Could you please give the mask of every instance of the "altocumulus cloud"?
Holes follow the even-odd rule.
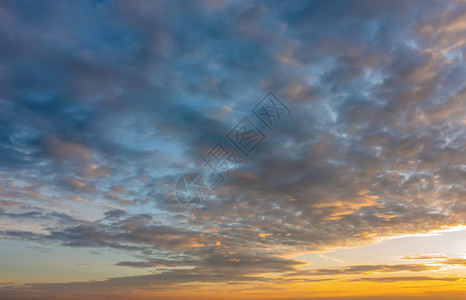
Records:
[[[356,266],[340,269],[299,270],[304,261],[282,258],[281,254],[358,245],[383,236],[422,232],[465,223],[466,139],[465,5],[460,1],[301,1],[297,2],[267,1],[134,1],[61,1],[31,2],[1,1],[0,6],[0,184],[1,237],[78,247],[110,248],[130,250],[138,260],[119,262],[118,266],[147,267],[163,270],[159,274],[87,284],[143,286],[155,278],[163,285],[191,282],[219,282],[268,281],[264,273],[287,273],[290,277],[372,272],[419,271],[435,268],[422,265]],[[224,183],[214,188],[216,199],[199,208],[184,209],[173,197],[174,184],[182,174],[197,169],[197,157],[227,133],[270,89],[287,102],[294,112]],[[361,278],[366,281],[428,280],[455,280],[453,278],[416,277]],[[464,260],[449,259],[442,263],[464,265]],[[23,228],[23,222],[34,225],[36,230]]]

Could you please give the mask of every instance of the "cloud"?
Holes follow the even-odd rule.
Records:
[[[23,5],[11,1],[0,4],[0,80],[0,197],[2,238],[77,247],[126,249],[136,260],[116,263],[137,268],[165,268],[163,275],[153,275],[164,282],[229,282],[265,279],[257,274],[278,272],[294,276],[361,274],[369,272],[432,271],[437,267],[419,264],[354,266],[305,270],[297,269],[303,262],[285,259],[281,255],[364,245],[378,238],[436,230],[465,223],[465,117],[464,13],[466,8],[463,2],[428,1],[423,3],[396,1],[340,1],[264,2],[202,1],[198,3],[138,1],[134,4],[103,1],[49,2]],[[174,196],[175,183],[185,173],[210,171],[198,158],[219,141],[235,150],[225,135],[246,115],[259,124],[250,110],[272,89],[294,113],[271,130],[258,124],[268,137],[250,156],[245,158],[223,183],[213,187],[213,198],[202,207],[183,208]],[[132,278],[143,286],[155,277]],[[173,279],[183,273],[176,268],[191,268],[180,281]],[[457,259],[445,258],[443,264],[464,264]],[[226,272],[214,276],[210,272],[217,268]],[[409,259],[428,259],[423,255]]]
[[[449,257],[438,255],[413,255],[404,257],[400,258],[402,259],[418,259],[422,260],[431,259],[440,259],[447,258]]]
[[[333,275],[363,274],[378,273],[407,271],[414,272],[429,271],[439,269],[439,267],[420,264],[402,264],[398,265],[360,265],[350,266],[339,268],[331,268],[315,269],[303,270],[296,272],[283,275],[287,277],[298,276],[310,276]]]
[[[434,262],[438,264],[457,265],[466,265],[466,259],[462,258],[452,258],[447,256],[433,255],[414,255],[405,257],[401,258],[403,259],[415,259],[424,260],[443,259],[439,261]]]
[[[391,277],[369,278],[363,278],[351,280],[349,281],[365,281],[376,282],[385,283],[389,282],[408,281],[457,281],[461,279],[457,277],[438,277],[422,276],[402,277],[398,276],[398,277],[394,276],[396,277]]]
[[[449,258],[444,260],[439,262],[439,263],[453,265],[466,266],[466,259],[460,258]]]

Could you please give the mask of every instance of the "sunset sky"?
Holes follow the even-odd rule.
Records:
[[[181,300],[329,299],[466,300],[466,1],[389,1],[235,1],[231,0],[157,1],[58,1],[0,0],[0,300],[156,299]]]

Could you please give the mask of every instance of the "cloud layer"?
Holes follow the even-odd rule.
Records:
[[[154,269],[157,274],[132,278],[113,279],[97,284],[145,286],[155,279],[161,285],[197,282],[269,282],[264,274],[287,273],[283,280],[298,276],[361,274],[368,272],[428,271],[438,267],[420,264],[351,266],[335,269],[300,269],[306,262],[285,258],[281,255],[360,245],[381,237],[431,231],[465,223],[466,131],[465,4],[459,1],[356,1],[245,2],[207,1],[142,1],[128,2],[94,1],[0,2],[0,185],[0,233],[2,237],[80,248],[109,248],[129,251],[136,260],[117,262],[119,266]],[[184,207],[177,201],[174,192],[177,180],[185,173],[206,171],[199,158],[219,141],[228,141],[226,135],[245,115],[256,121],[251,110],[269,90],[274,91],[293,112],[273,129],[257,124],[267,137],[248,158],[240,155],[243,162],[212,190],[214,196],[202,206]],[[392,277],[356,279],[388,282],[400,280],[457,280],[422,276]],[[441,264],[464,265],[464,261],[451,258]]]

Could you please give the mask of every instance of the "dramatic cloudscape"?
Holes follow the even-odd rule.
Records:
[[[466,3],[462,1],[232,1],[225,0],[167,1],[56,1],[0,0],[0,299],[169,299],[466,299]]]

